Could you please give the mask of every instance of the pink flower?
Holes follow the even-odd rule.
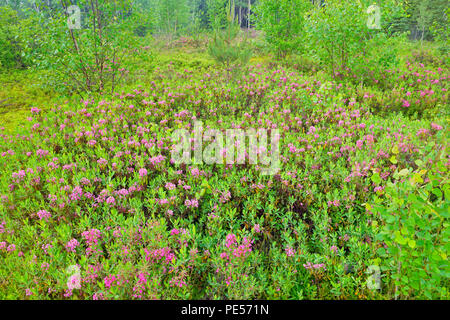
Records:
[[[68,289],[70,290],[77,289],[81,289],[81,278],[79,274],[72,274],[74,275],[70,276],[67,282]]]
[[[143,168],[139,170],[139,176],[142,178],[146,176],[147,176],[148,173],[146,169],[144,168]]]
[[[240,244],[237,248],[233,250],[233,256],[237,258],[244,257],[246,256],[246,254],[251,252],[252,250],[252,245],[253,241],[250,241],[248,238],[244,237],[244,238],[241,245]]]
[[[82,235],[83,237],[89,245],[94,245],[98,244],[98,238],[99,240],[101,236],[101,232],[97,229],[91,229],[91,230],[83,232]]]
[[[41,269],[45,271],[47,271],[49,267],[49,264],[46,262],[45,262],[41,264]]]
[[[108,162],[106,159],[101,158],[97,160],[97,163],[102,166],[106,165]]]
[[[294,256],[295,252],[291,247],[286,247],[285,250],[287,256],[289,257]]]
[[[76,248],[79,244],[79,242],[75,239],[71,239],[66,245],[66,247],[67,251],[72,252],[76,252],[75,250]]]
[[[192,176],[197,177],[200,175],[200,172],[198,168],[193,168],[191,171]]]
[[[191,200],[187,199],[186,201],[185,199],[185,204],[189,209],[189,207],[193,207],[197,208],[199,204],[198,205],[198,201],[197,199],[193,199]]]
[[[143,249],[146,254],[146,260],[153,263],[160,261],[164,262],[165,264],[169,264],[173,262],[176,258],[174,253],[172,253],[171,249],[166,247],[163,248],[155,249],[151,251],[147,250],[149,249]]]
[[[226,247],[230,248],[230,247],[236,243],[236,236],[233,234],[228,234],[226,237]]]
[[[107,198],[106,201],[107,204],[114,204],[115,202],[115,198],[111,196]]]
[[[48,211],[44,210],[41,210],[37,212],[37,216],[38,216],[40,220],[48,220],[51,216],[51,215]]]
[[[172,183],[168,182],[169,183],[166,183],[165,187],[167,188],[165,189],[171,190],[175,189],[176,186]]]
[[[72,290],[68,289],[66,289],[64,294],[64,298],[65,296],[67,298],[72,296]]]
[[[103,300],[104,296],[103,297],[103,293],[99,292],[101,293],[94,293],[93,296],[93,300]]]

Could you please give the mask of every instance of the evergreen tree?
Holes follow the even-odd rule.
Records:
[[[209,46],[209,53],[218,63],[226,67],[229,77],[233,70],[236,70],[247,64],[251,56],[251,51],[247,46],[246,37],[243,41],[239,42],[238,36],[240,32],[240,28],[238,23],[235,18],[235,4],[234,0],[229,0],[226,9],[227,24],[225,29],[216,29],[214,33],[214,37]]]

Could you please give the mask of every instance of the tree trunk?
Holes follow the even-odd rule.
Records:
[[[249,35],[250,25],[250,21],[251,5],[251,0],[248,0],[248,6],[247,11],[248,9],[247,20],[247,36]]]
[[[239,9],[239,26],[242,27],[242,6],[240,6]]]
[[[425,29],[425,24],[423,24],[422,29],[421,42],[421,46],[423,49],[423,44]]]

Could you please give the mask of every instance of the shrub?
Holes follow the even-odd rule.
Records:
[[[360,2],[348,1],[333,1],[328,1],[324,7],[316,8],[311,11],[307,21],[307,34],[311,48],[317,53],[321,60],[329,69],[333,76],[337,75],[339,70],[350,68],[355,64],[355,60],[361,58],[365,44],[365,40],[367,31],[366,22],[366,16],[364,13],[364,8]]]
[[[376,260],[381,265],[381,270],[384,275],[385,292],[396,299],[414,298],[421,299],[431,299],[435,298],[448,299],[449,294],[447,284],[450,277],[448,261],[449,215],[449,206],[447,200],[450,196],[448,177],[442,174],[447,171],[445,164],[446,159],[438,154],[436,158],[415,161],[417,169],[413,170],[405,168],[396,172],[393,177],[393,181],[387,184],[383,197],[377,198],[372,210],[378,214],[381,221],[381,226],[375,220],[372,225],[379,230],[376,237],[380,244],[377,253],[380,258]],[[372,179],[376,184],[379,179],[375,173]],[[394,159],[399,155],[394,149]],[[435,142],[429,142],[430,150]]]
[[[401,113],[373,114],[365,100],[358,101],[353,87],[309,77],[279,66],[272,69],[258,64],[232,81],[224,81],[222,72],[195,74],[188,70],[154,69],[154,81],[110,96],[91,98],[75,103],[59,104],[47,112],[33,106],[26,125],[10,135],[0,130],[0,259],[0,297],[31,299],[237,299],[362,299],[394,297],[396,281],[398,298],[447,298],[445,262],[447,229],[446,212],[448,153],[445,147],[446,120],[411,119]],[[177,165],[169,157],[175,145],[171,133],[180,128],[190,131],[194,119],[202,119],[204,128],[223,130],[230,128],[277,128],[280,132],[280,171],[274,176],[263,175],[261,166],[246,163],[233,165],[196,163]],[[376,290],[368,286],[376,266],[381,267],[383,286]],[[398,255],[395,234],[385,232],[397,228],[399,220],[402,252]],[[425,283],[412,274],[415,270],[420,276],[419,259],[426,268]],[[395,271],[399,261],[411,270]],[[430,71],[428,81],[444,77]],[[411,277],[411,284],[402,281],[404,275]],[[428,281],[437,289],[429,288]]]

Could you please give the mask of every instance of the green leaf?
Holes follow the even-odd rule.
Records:
[[[396,155],[399,154],[398,146],[396,144],[392,149],[392,153]]]
[[[442,191],[438,188],[434,188],[433,190],[432,188],[432,193],[438,197],[438,198],[442,198]]]
[[[394,241],[400,244],[401,245],[403,245],[407,243],[407,240],[401,235],[399,231],[396,231],[394,235],[395,235]]]
[[[386,250],[384,248],[380,248],[377,250],[377,254],[380,256],[385,256],[386,254]]]
[[[373,183],[374,182],[375,184],[379,184],[381,181],[380,175],[376,172],[372,175],[371,179]]]

